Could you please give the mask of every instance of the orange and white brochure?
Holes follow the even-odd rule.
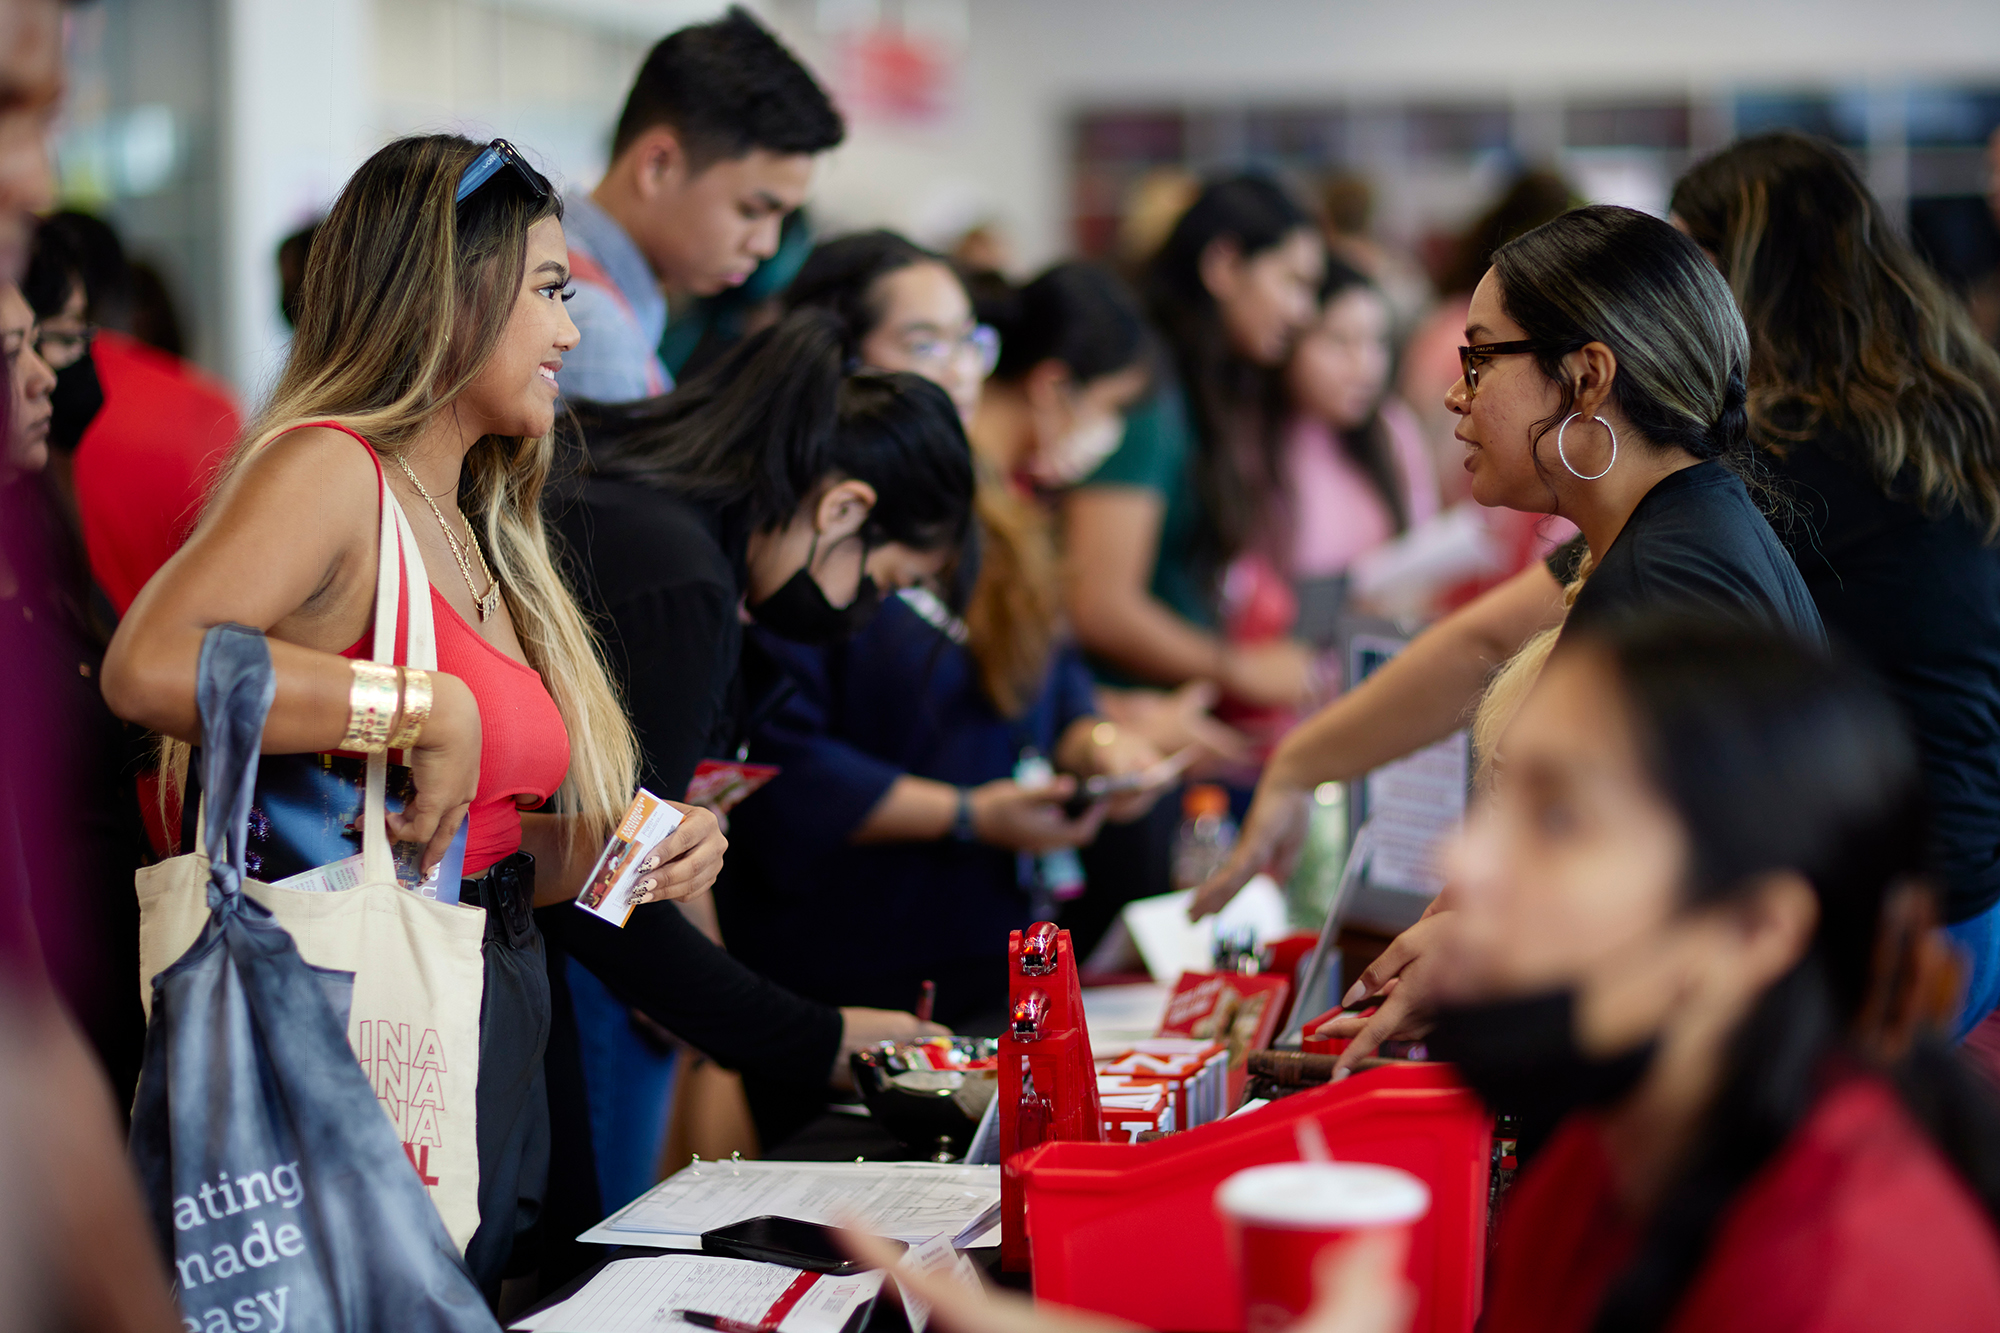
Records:
[[[642,788],[638,792],[574,902],[578,907],[623,928],[634,909],[631,890],[640,877],[639,868],[647,851],[669,836],[683,819],[679,810]]]

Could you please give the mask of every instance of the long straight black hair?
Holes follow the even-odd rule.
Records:
[[[1350,429],[1332,428],[1341,451],[1361,470],[1389,514],[1393,531],[1399,534],[1407,530],[1409,519],[1406,497],[1407,481],[1380,413],[1380,399],[1365,421]],[[1329,256],[1325,275],[1317,296],[1322,316],[1331,303],[1350,292],[1360,290],[1374,292],[1380,300],[1380,291],[1369,277],[1336,257]]]
[[[912,373],[847,372],[842,321],[823,310],[801,310],[740,343],[704,373],[664,397],[617,405],[579,404],[577,412],[595,471],[641,482],[737,514],[751,532],[782,527],[828,479],[851,478],[867,482],[878,495],[864,532],[875,542],[895,542],[924,551],[961,545],[971,520],[974,478],[970,449],[955,409],[942,388]]]
[[[1789,870],[1808,880],[1818,901],[1817,931],[1805,956],[1765,993],[1733,1038],[1721,1089],[1672,1188],[1650,1222],[1638,1253],[1610,1289],[1594,1323],[1599,1332],[1664,1328],[1708,1257],[1721,1219],[1737,1196],[1805,1121],[1830,1079],[1847,1070],[1872,1068],[1895,1083],[1907,1108],[1993,1217],[2000,1221],[2000,1117],[1987,1090],[1934,1035],[1907,1042],[1864,1041],[1865,1017],[1891,1007],[1884,994],[1915,972],[1923,935],[1897,905],[1925,892],[1926,805],[1917,751],[1897,708],[1872,680],[1786,637],[1737,624],[1654,618],[1564,637],[1558,653],[1602,653],[1611,666],[1635,727],[1650,780],[1681,818],[1691,847],[1687,906],[1719,905],[1751,893],[1759,875]]]
[[[1165,340],[1188,403],[1195,440],[1195,473],[1203,520],[1197,530],[1195,556],[1214,578],[1246,545],[1260,517],[1263,497],[1278,483],[1272,467],[1282,399],[1278,372],[1249,362],[1231,348],[1216,302],[1200,273],[1203,254],[1217,241],[1230,241],[1245,260],[1282,246],[1296,232],[1315,229],[1311,217],[1278,183],[1262,175],[1243,175],[1210,183],[1182,216],[1146,269],[1145,294],[1153,321]]]

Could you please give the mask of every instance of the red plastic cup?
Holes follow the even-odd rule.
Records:
[[[1313,1304],[1313,1263],[1322,1250],[1363,1232],[1406,1230],[1430,1210],[1430,1192],[1424,1181],[1400,1169],[1372,1164],[1289,1162],[1251,1168],[1232,1175],[1216,1192],[1216,1206],[1223,1215],[1244,1298],[1245,1333],[1275,1333],[1297,1321]]]

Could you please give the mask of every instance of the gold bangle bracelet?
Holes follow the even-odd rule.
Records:
[[[348,727],[338,747],[342,751],[370,754],[386,751],[399,700],[396,668],[370,661],[358,660],[352,663],[353,681],[350,689]]]
[[[430,673],[422,668],[397,668],[402,678],[401,706],[397,724],[389,742],[390,750],[407,751],[417,744],[431,715],[434,701],[434,694]]]

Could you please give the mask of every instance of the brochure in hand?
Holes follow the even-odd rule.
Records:
[[[576,906],[623,928],[637,904],[632,901],[632,889],[642,876],[639,870],[647,851],[671,834],[680,824],[683,815],[670,804],[642,788],[638,792],[575,901]]]

